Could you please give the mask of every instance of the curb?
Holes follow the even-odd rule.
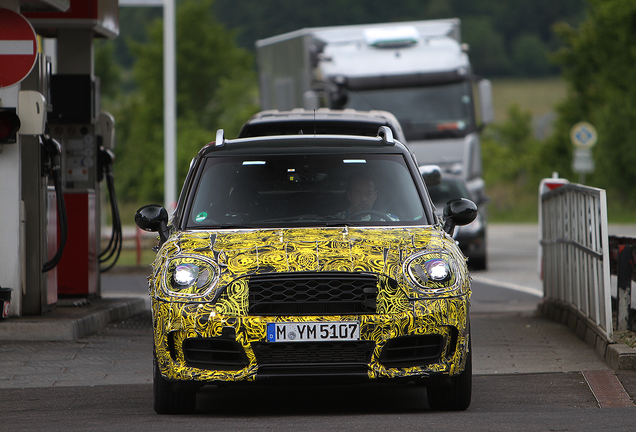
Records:
[[[606,353],[605,360],[609,367],[615,370],[629,370],[633,371],[636,370],[636,350],[625,344],[618,343],[608,345]]]
[[[612,369],[616,371],[621,370],[636,370],[636,350],[625,344],[608,341],[606,337],[601,333],[593,322],[580,314],[568,305],[560,301],[545,299],[538,305],[538,311],[540,315],[568,326],[569,329],[589,345],[595,348],[598,355],[603,358],[605,363]]]
[[[145,310],[145,301],[141,298],[111,298],[109,299],[91,299],[89,305],[85,307],[57,307],[56,310],[42,316],[12,317],[0,323],[0,341],[63,341],[76,340],[88,334],[96,332],[104,328],[111,322],[117,320],[123,320]]]

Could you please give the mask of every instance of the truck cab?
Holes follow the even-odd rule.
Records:
[[[437,164],[443,169],[459,173],[474,195],[483,195],[484,183],[482,177],[481,148],[478,134],[482,127],[493,120],[491,86],[489,80],[481,80],[473,74],[466,44],[461,43],[460,19],[438,20],[313,28],[309,28],[257,41],[257,52],[262,108],[285,110],[301,107],[308,109],[327,107],[334,109],[381,110],[391,112],[402,126],[406,141],[421,164]],[[473,95],[476,86],[478,98]]]

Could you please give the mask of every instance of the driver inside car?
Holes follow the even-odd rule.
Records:
[[[335,217],[341,219],[349,219],[365,221],[376,220],[387,220],[386,217],[391,221],[399,221],[398,217],[389,213],[379,211],[372,209],[378,194],[376,189],[374,180],[368,175],[360,175],[352,178],[347,189],[346,194],[349,204],[347,209],[336,214]]]

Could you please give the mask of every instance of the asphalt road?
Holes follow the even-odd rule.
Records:
[[[579,431],[633,431],[636,424],[635,406],[620,408],[601,408],[581,371],[608,370],[595,351],[573,335],[566,327],[535,315],[540,289],[536,268],[536,226],[502,226],[490,230],[490,270],[473,274],[474,281],[471,311],[474,363],[473,394],[471,407],[466,412],[446,413],[431,411],[427,406],[425,390],[421,387],[389,384],[380,385],[326,386],[300,388],[255,386],[205,387],[197,396],[197,414],[192,416],[158,416],[152,409],[151,361],[152,339],[149,312],[122,323],[114,323],[102,332],[71,342],[6,342],[0,345],[0,430],[130,431],[219,430],[408,430],[535,431],[540,430]],[[104,295],[148,295],[144,274],[116,273],[102,277]],[[636,396],[636,372],[622,372],[617,375],[630,396]]]
[[[109,386],[20,389],[9,389],[2,392],[3,408],[1,415],[2,430],[13,431],[103,431],[248,430],[313,431],[346,430],[381,430],[560,431],[633,431],[636,423],[636,410],[632,408],[599,409],[579,373],[559,373],[475,377],[473,403],[468,411],[453,413],[432,412],[425,409],[425,393],[422,388],[393,386],[361,386],[342,388],[317,387],[313,388],[259,388],[202,389],[197,414],[189,416],[158,416],[150,408],[151,386],[138,384]]]

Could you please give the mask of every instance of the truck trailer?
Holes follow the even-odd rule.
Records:
[[[473,195],[480,196],[484,194],[480,140],[478,134],[482,127],[493,120],[492,95],[490,81],[474,76],[468,56],[468,46],[461,42],[459,18],[393,23],[307,28],[257,41],[256,46],[259,77],[260,99],[262,109],[289,110],[295,108],[316,109],[323,106],[334,109],[381,110],[392,112],[402,126],[408,145],[420,164],[437,164],[444,170],[464,178]],[[476,87],[479,104],[475,103],[474,91]]]

